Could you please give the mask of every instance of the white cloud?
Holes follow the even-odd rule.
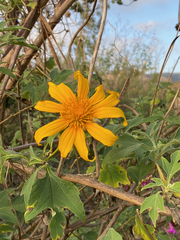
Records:
[[[153,20],[149,20],[146,22],[142,22],[135,24],[135,25],[134,27],[139,30],[143,30],[144,31],[148,29],[149,30],[153,30],[158,28],[161,27],[162,23],[158,22],[156,22]]]

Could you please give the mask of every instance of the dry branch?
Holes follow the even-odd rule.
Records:
[[[114,188],[103,183],[97,180],[90,177],[85,177],[87,176],[81,175],[66,174],[62,173],[60,177],[61,179],[72,182],[82,184],[80,185],[85,185],[93,188],[98,189],[101,191],[111,195],[115,197],[131,203],[135,205],[141,206],[143,201],[144,201],[144,198],[119,190],[121,189]],[[20,172],[22,175],[22,172],[25,172],[30,175],[34,172],[34,168],[32,167],[27,168],[26,166],[16,163],[11,163],[9,164],[6,160],[5,165],[6,166],[8,166],[16,171]],[[171,212],[168,207],[165,207],[166,212],[161,212],[163,211],[158,210],[159,214],[170,216],[172,216]],[[45,177],[46,172],[44,170],[40,170],[38,173],[38,178],[42,178]]]

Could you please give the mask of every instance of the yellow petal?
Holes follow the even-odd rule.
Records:
[[[66,121],[62,119],[58,119],[54,121],[45,125],[37,130],[35,133],[35,137],[34,135],[35,140],[39,146],[40,141],[45,137],[51,136],[59,132],[67,127],[68,125],[67,121]]]
[[[92,160],[91,161],[88,157],[88,151],[85,139],[85,135],[83,129],[80,127],[79,126],[76,130],[76,136],[74,142],[74,144],[81,157],[82,158],[87,161],[93,162],[95,159],[95,158]]]
[[[83,77],[83,76],[80,71],[76,71],[74,74],[74,79],[77,79],[78,81],[78,99],[86,100],[88,95],[89,89],[89,84],[87,79]]]
[[[61,112],[62,108],[62,105],[51,101],[38,101],[34,108],[40,111],[42,111],[54,113]]]
[[[109,118],[116,118],[123,117],[125,122],[126,120],[125,116],[122,110],[116,107],[102,107],[97,110],[92,112],[94,118],[100,118],[98,119]]]
[[[75,94],[73,92],[68,86],[63,83],[60,84],[56,86],[59,88],[59,93],[61,96],[62,98],[63,96],[64,101],[67,101],[67,99],[71,98],[69,99],[76,98]]]
[[[115,94],[112,94],[107,97],[107,98],[93,106],[92,109],[93,110],[99,109],[101,107],[112,107],[116,106],[119,102],[119,101],[116,96]]]
[[[74,95],[75,96],[70,88],[66,86],[66,85],[62,83],[59,85],[58,86],[51,82],[47,83],[49,84],[49,93],[51,96],[52,97],[58,101],[62,103],[66,103],[70,97],[71,98]]]
[[[96,139],[101,142],[105,145],[108,146],[112,146],[118,138],[118,137],[115,136],[111,131],[100,126],[96,123],[92,123],[92,122],[90,123],[86,123],[86,125],[85,125],[87,130],[90,134],[91,135]]]
[[[90,105],[92,105],[96,104],[101,101],[105,99],[105,95],[103,87],[103,85],[98,86],[95,90],[96,92],[95,93],[89,100]]]
[[[59,149],[61,153],[61,157],[64,158],[66,158],[67,154],[69,153],[72,148],[74,141],[76,133],[76,128],[72,126],[70,127],[68,127],[61,135],[59,141]]]
[[[111,94],[115,94],[117,98],[120,96],[120,93],[114,91],[106,90],[107,93]]]

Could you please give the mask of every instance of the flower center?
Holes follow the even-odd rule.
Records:
[[[61,113],[61,117],[67,121],[68,121],[70,125],[79,126],[83,128],[83,129],[85,128],[84,124],[89,121],[92,121],[92,115],[90,107],[91,107],[88,101],[88,99],[86,100],[78,99],[78,101],[75,97],[74,99],[70,99],[67,103],[63,103],[64,110]]]

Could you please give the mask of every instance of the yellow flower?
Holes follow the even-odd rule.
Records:
[[[78,80],[77,98],[71,89],[63,83],[56,85],[49,81],[49,92],[51,96],[55,99],[61,104],[50,101],[39,101],[35,107],[37,110],[54,113],[60,113],[60,118],[42,127],[36,131],[35,135],[35,139],[39,146],[41,140],[45,137],[51,136],[63,130],[64,130],[60,137],[59,142],[59,150],[61,153],[61,157],[65,158],[70,151],[74,143],[77,150],[82,158],[87,161],[94,161],[88,159],[88,150],[86,145],[85,136],[84,130],[86,130],[96,139],[104,144],[108,146],[112,146],[118,138],[109,130],[102,127],[96,123],[95,123],[94,119],[97,118],[101,119],[106,118],[116,118],[123,117],[124,121],[123,125],[126,126],[127,122],[124,113],[118,107],[114,107],[119,101],[114,93],[105,98],[104,90],[102,85],[98,86],[95,90],[96,92],[92,97],[88,98],[89,86],[88,80],[84,78],[80,71],[74,73],[74,78]]]
[[[115,94],[117,98],[121,95],[118,93],[119,92],[108,90],[105,91],[109,94]]]

